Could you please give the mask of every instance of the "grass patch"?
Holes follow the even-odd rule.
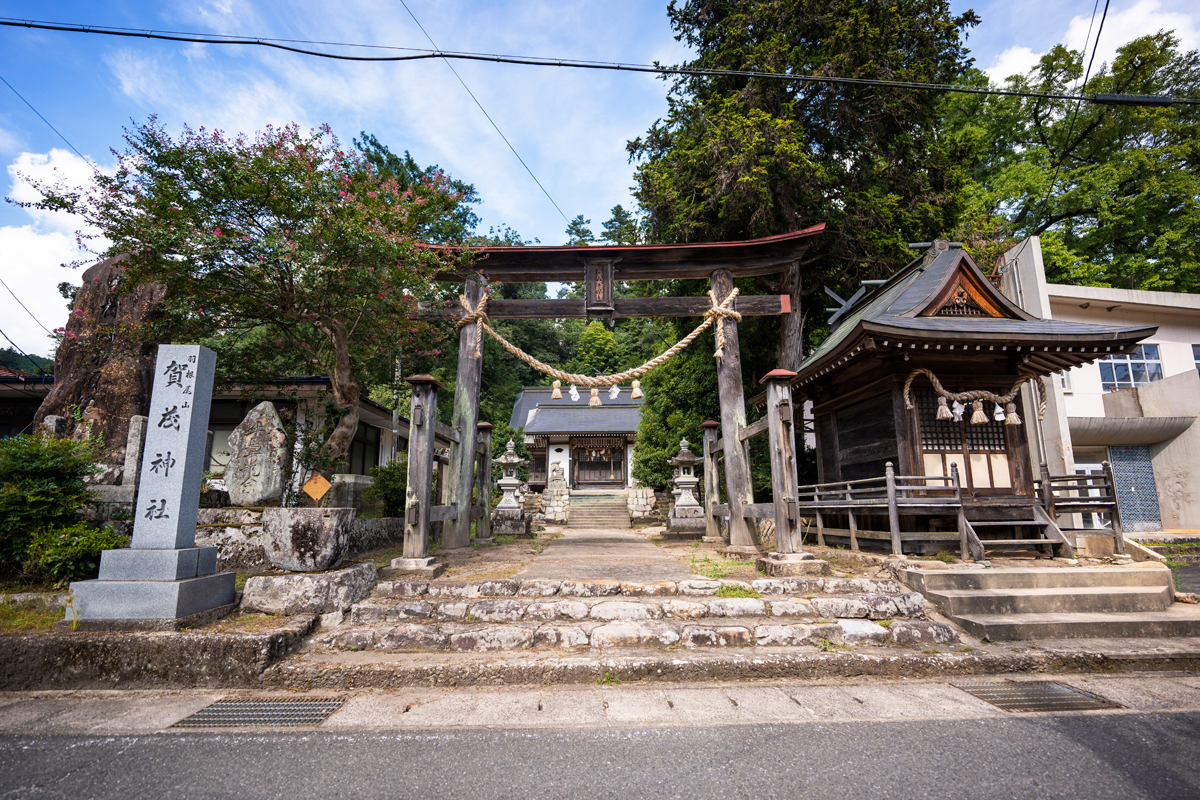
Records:
[[[20,608],[9,604],[0,604],[0,632],[16,633],[52,630],[57,622],[61,621],[64,617],[64,611],[60,609],[53,610],[37,607]]]
[[[239,591],[243,590],[249,576],[247,573],[239,573],[241,572],[235,574],[235,590]]]
[[[516,537],[509,535],[498,535],[494,537],[496,546],[502,546],[511,544],[514,542]]]
[[[836,643],[824,638],[814,643],[815,647],[823,652],[846,651],[851,650],[850,646],[843,643]]]
[[[620,683],[620,679],[611,672],[605,672],[604,676],[597,678],[596,682],[598,685],[609,686],[617,685]]]
[[[695,573],[711,579],[718,579],[725,578],[747,566],[747,562],[736,560],[712,559],[709,553],[705,553],[702,558],[692,555],[688,560],[688,565]]]
[[[733,598],[761,598],[762,594],[750,587],[732,583],[722,583],[715,595],[716,597]]]
[[[893,619],[883,619],[881,620],[877,620],[877,624],[885,628],[890,628],[894,621]]]
[[[926,557],[920,560],[931,560],[938,561],[949,564],[955,563],[959,560],[954,554],[949,551],[940,551],[932,556]]]
[[[259,613],[241,613],[234,615],[230,615],[204,627],[206,631],[219,632],[259,632],[276,629],[284,620],[285,616]]]

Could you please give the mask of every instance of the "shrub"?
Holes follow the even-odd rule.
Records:
[[[363,500],[380,502],[383,506],[384,517],[403,517],[406,506],[407,472],[407,454],[398,454],[397,458],[387,465],[373,467],[369,470],[374,483],[362,492]]]
[[[23,568],[30,577],[60,586],[64,586],[72,581],[83,580],[97,577],[101,551],[123,547],[128,543],[128,539],[115,533],[111,527],[94,528],[81,521],[67,527],[48,527],[40,529],[34,533],[29,544]]]
[[[12,571],[24,561],[33,532],[42,529],[68,528],[79,522],[78,511],[91,497],[83,478],[95,471],[96,452],[94,443],[21,435],[0,440],[0,571]]]

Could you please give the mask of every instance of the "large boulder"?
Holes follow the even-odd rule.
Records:
[[[273,404],[265,400],[251,410],[229,436],[230,458],[224,474],[224,482],[233,506],[258,507],[277,503],[283,494],[290,467],[291,450],[283,424]]]
[[[274,566],[288,571],[311,572],[333,569],[342,561],[348,549],[354,510],[346,508],[268,508],[263,511],[262,522],[266,540],[265,547],[267,558]]]
[[[65,327],[65,337],[56,354],[53,386],[36,413],[35,422],[39,423],[48,416],[61,417],[71,429],[63,434],[102,440],[101,464],[123,465],[131,416],[147,414],[149,408],[156,348],[140,338],[147,322],[152,321],[165,294],[165,286],[145,283],[125,292],[119,282],[121,256],[103,261],[85,270]],[[75,422],[72,409],[83,410],[82,419]]]

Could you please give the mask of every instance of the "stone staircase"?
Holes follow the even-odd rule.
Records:
[[[1191,565],[1200,565],[1200,535],[1181,535],[1177,534],[1165,535],[1159,534],[1131,535],[1127,534],[1127,538],[1135,539],[1152,551],[1164,556],[1170,560]]]
[[[1147,563],[1125,567],[938,570],[908,569],[899,571],[900,580],[940,607],[943,613],[966,631],[986,641],[1053,639],[1200,636],[1200,606],[1174,603],[1172,572],[1162,565]]]
[[[949,625],[924,619],[925,601],[919,593],[906,591],[897,581],[859,578],[792,578],[756,580],[750,584],[699,578],[641,585],[608,580],[571,581],[498,579],[474,583],[446,581],[381,581],[368,599],[354,605],[347,621],[312,638],[306,646],[311,651],[346,650],[407,651],[481,651],[576,648],[660,648],[753,647],[811,645],[825,649],[860,644],[926,645],[956,641],[958,633]],[[762,595],[758,597],[717,597],[723,582]]]
[[[605,529],[630,529],[631,525],[626,493],[622,490],[608,491],[576,490],[571,492],[571,501],[567,524],[571,528]]]

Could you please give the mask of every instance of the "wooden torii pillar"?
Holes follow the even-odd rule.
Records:
[[[746,424],[746,418],[737,324],[732,319],[717,319],[715,324],[724,326],[724,357],[717,359],[717,373],[720,404],[726,486],[729,509],[729,543],[724,550],[736,554],[757,554],[761,551],[757,543],[757,524],[746,517],[746,508],[754,503],[750,469],[749,442],[741,440],[739,435]],[[733,291],[732,273],[727,269],[720,269],[713,272],[710,277],[711,287],[718,303],[722,301]]]
[[[446,520],[443,525],[443,548],[449,550],[469,547],[472,515],[472,498],[475,470],[480,388],[482,372],[482,351],[476,356],[476,338],[481,332],[477,322],[471,321],[460,328],[457,375],[454,398],[452,427],[459,433],[458,440],[451,446],[447,477],[447,504],[457,509],[454,520]],[[472,309],[477,309],[486,289],[486,280],[469,276],[466,282],[464,296]]]

